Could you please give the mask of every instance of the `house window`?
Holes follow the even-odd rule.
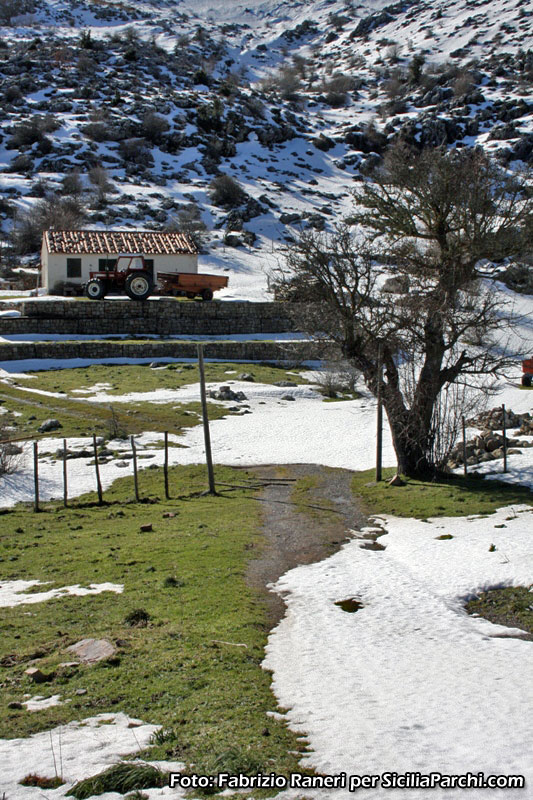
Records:
[[[81,278],[82,271],[82,262],[81,258],[67,258],[67,278]]]
[[[111,271],[115,269],[117,263],[117,259],[105,258],[99,258],[99,271]]]

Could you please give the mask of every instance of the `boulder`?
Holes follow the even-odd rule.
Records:
[[[108,641],[104,639],[98,639],[86,638],[66,648],[67,651],[74,654],[83,663],[88,664],[92,664],[108,658],[115,654],[116,648]]]
[[[405,275],[399,275],[388,278],[384,283],[381,290],[386,293],[397,294],[404,294],[408,292],[410,287],[409,277]]]
[[[46,420],[39,426],[38,431],[42,433],[49,432],[63,427],[59,420],[55,419]]]

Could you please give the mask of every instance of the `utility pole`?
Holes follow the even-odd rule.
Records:
[[[200,386],[203,424],[207,469],[208,473],[209,493],[216,494],[212,457],[210,436],[205,383],[204,363],[203,356],[203,345],[198,344],[198,363],[200,378]]]

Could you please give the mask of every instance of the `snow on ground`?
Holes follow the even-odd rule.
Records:
[[[114,714],[103,714],[35,734],[25,739],[0,740],[0,762],[2,766],[2,788],[6,800],[39,800],[44,796],[50,800],[64,797],[75,782],[94,775],[104,770],[127,754],[138,752],[149,744],[150,738],[160,726],[143,723],[122,713]],[[37,787],[20,786],[19,781],[29,774],[37,774],[44,777],[52,778],[58,774],[63,776],[67,783],[57,789],[43,791]],[[162,789],[142,790],[150,798],[171,796],[175,798],[179,796],[179,789]],[[149,762],[168,771],[177,771],[183,768],[183,764],[176,762]],[[107,793],[100,796],[103,800],[121,797],[115,793]]]
[[[21,703],[28,711],[35,712],[59,705],[61,705],[60,694],[47,697],[40,695],[36,695]]]
[[[76,595],[81,596],[99,594],[106,591],[122,593],[123,585],[110,583],[90,584],[88,588],[77,585],[61,587],[42,592],[26,593],[29,588],[46,584],[38,580],[13,580],[0,582],[0,608],[9,607],[26,604],[33,604],[68,595]]]
[[[325,403],[321,395],[308,386],[289,388],[249,382],[227,381],[234,392],[243,391],[248,399],[240,405],[242,412],[210,423],[212,451],[215,463],[237,466],[272,463],[316,463],[328,466],[361,469],[372,468],[375,458],[375,429],[376,407],[374,399],[367,395],[355,400]],[[25,446],[19,472],[2,478],[0,506],[8,506],[33,499],[33,471],[31,446]],[[122,401],[149,400],[154,403],[199,401],[199,384],[193,384],[176,389],[115,395],[99,392],[85,399],[116,404]],[[170,436],[169,461],[170,465],[202,463],[205,459],[203,428],[199,425],[185,431],[182,437]],[[63,497],[63,463],[52,455],[39,461],[39,486],[41,500]],[[79,458],[67,461],[69,496],[74,497],[96,488],[93,458]],[[145,455],[153,455],[138,463],[146,466],[164,463],[164,450],[152,447],[162,441],[162,434],[148,432],[136,438],[137,448]],[[114,460],[99,466],[103,489],[109,487],[114,480],[132,472],[133,466],[119,467],[120,461]],[[40,452],[53,454],[62,447],[62,438],[46,438],[39,443]],[[384,465],[395,465],[395,460],[389,431],[386,427],[384,434]],[[68,445],[71,449],[92,447],[92,439],[70,439]],[[131,452],[128,441],[116,441],[108,444],[109,449]],[[294,401],[281,399],[286,395],[294,396]],[[223,384],[214,383],[207,386],[216,389]],[[229,401],[226,405],[236,407],[235,401]]]
[[[489,517],[437,518],[426,521],[388,517],[379,520],[387,533],[378,540],[387,549],[375,552],[361,547],[362,539],[351,540],[340,552],[321,563],[298,567],[280,578],[275,587],[288,605],[287,613],[269,638],[264,666],[273,671],[273,688],[281,706],[289,708],[287,716],[291,728],[304,732],[311,745],[304,763],[326,774],[380,775],[385,772],[409,772],[458,774],[483,772],[487,775],[525,774],[530,786],[533,780],[529,748],[533,731],[530,714],[533,649],[531,643],[511,637],[517,632],[465,614],[463,600],[490,586],[530,584],[533,579],[531,531],[533,510],[526,506],[502,509]],[[431,790],[431,799],[483,797],[479,790]],[[343,611],[335,602],[356,597],[364,606],[354,614]],[[358,799],[389,797],[386,788],[357,792]],[[393,791],[395,800],[413,797],[412,789]],[[491,790],[491,797],[511,797],[507,793]],[[453,540],[438,540],[438,536],[452,534]],[[526,797],[528,789],[511,795]],[[338,791],[335,798],[351,795]]]

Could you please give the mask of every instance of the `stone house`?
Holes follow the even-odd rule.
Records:
[[[140,231],[80,230],[69,231],[61,230],[48,230],[43,233],[41,253],[41,284],[50,294],[61,294],[67,291],[76,291],[89,279],[91,271],[113,270],[119,255],[142,255],[145,259],[145,266],[156,278],[156,272],[175,272],[198,273],[198,250],[192,239],[186,234],[175,232]]]

